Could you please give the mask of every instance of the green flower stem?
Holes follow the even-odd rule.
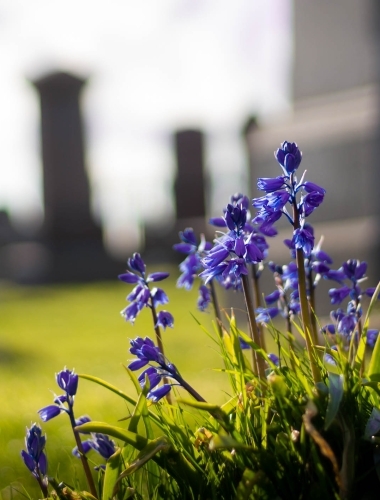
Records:
[[[44,484],[43,479],[41,476],[41,474],[38,464],[37,466],[37,476],[35,476],[40,487],[44,499],[47,498],[48,498],[48,489],[46,485]]]
[[[214,311],[215,316],[217,321],[217,324],[218,332],[221,339],[223,337],[222,324],[221,315],[217,296],[215,288],[214,280],[210,280],[209,284],[210,286],[211,295]]]
[[[206,403],[207,401],[189,384],[179,375],[175,378],[183,388],[198,401]]]
[[[249,278],[245,275],[241,276],[247,311],[250,329],[250,335],[253,341],[259,346],[261,346],[260,338],[258,329],[255,317],[253,304],[251,298],[249,283]],[[265,380],[264,360],[258,355],[254,349],[252,349],[252,360],[254,373],[258,376],[260,380]]]
[[[259,280],[257,274],[257,265],[253,263],[252,268],[252,277],[253,291],[254,305],[256,308],[261,307],[261,297],[259,284]],[[265,352],[267,352],[265,338],[261,327],[258,324],[258,329],[260,341],[260,345]]]
[[[307,293],[306,284],[306,277],[304,261],[304,255],[303,248],[296,250],[296,260],[298,272],[298,288],[301,311],[302,320],[308,354],[309,360],[314,382],[316,384],[321,381],[321,374],[316,359],[314,347],[315,341],[313,337],[313,330]],[[293,224],[294,230],[300,229],[299,215],[296,198],[293,201]],[[292,175],[291,177],[291,182],[293,182]]]
[[[299,297],[301,309],[301,313],[306,342],[307,349],[314,382],[316,384],[321,381],[321,376],[319,368],[316,361],[313,338],[313,331],[309,308],[309,304],[307,299],[306,286],[304,262],[304,255],[302,249],[297,249],[296,253],[296,257],[298,272],[298,285]]]
[[[85,455],[80,437],[78,431],[74,430],[76,426],[74,414],[71,406],[70,408],[69,417],[77,447],[85,474],[90,491],[91,494],[96,498],[98,498],[98,494],[95,485],[91,472],[86,455]]]
[[[150,304],[154,326],[154,328],[156,335],[157,345],[163,355],[164,356],[165,356],[164,352],[164,348],[162,340],[161,332],[159,326],[157,325],[158,317],[157,319],[157,314],[153,301],[152,297],[150,300]],[[171,406],[172,403],[172,399],[170,391],[165,397],[166,397],[167,401]],[[164,384],[170,383],[166,376],[162,378]]]
[[[313,336],[313,340],[315,344],[318,344],[318,333],[316,320],[315,309],[315,287],[313,283],[313,278],[311,273],[308,277],[309,293],[310,294],[309,301],[311,317],[311,323],[313,331],[312,332]]]

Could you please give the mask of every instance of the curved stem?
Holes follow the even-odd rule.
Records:
[[[86,455],[85,455],[82,444],[79,434],[75,429],[76,425],[73,410],[71,405],[69,405],[69,417],[77,447],[85,474],[90,491],[92,495],[96,498],[98,498],[98,494],[95,485],[91,472]]]
[[[250,292],[248,275],[243,275],[241,276],[247,311],[250,329],[250,335],[253,341],[259,346],[261,346],[259,334],[255,317],[253,305]],[[253,348],[252,350],[252,357],[253,367],[254,373],[258,376],[260,380],[265,380],[264,360],[259,356]]]
[[[153,302],[153,298],[151,296],[150,301],[150,305],[152,313],[154,328],[156,335],[157,344],[160,350],[164,357],[165,357],[164,350],[161,333],[159,326],[157,324],[158,319],[157,317],[157,313]],[[172,404],[172,399],[170,391],[166,396],[165,396],[169,404]],[[168,384],[169,380],[165,377],[162,378],[164,384]]]
[[[198,401],[201,402],[206,402],[206,400],[189,384],[178,374],[174,377],[182,387]]]
[[[312,272],[310,272],[307,277],[308,282],[309,296],[309,302],[311,317],[311,323],[313,331],[312,330],[314,344],[318,344],[318,336],[316,319],[315,310],[315,285],[314,287]]]
[[[48,498],[48,489],[46,485],[44,484],[43,479],[41,476],[41,474],[38,464],[37,467],[37,476],[35,476],[40,487],[44,499]]]
[[[316,357],[314,349],[313,330],[307,294],[306,283],[306,277],[304,261],[304,253],[302,248],[298,248],[296,251],[296,260],[298,272],[298,288],[302,320],[306,343],[313,379],[315,384],[321,381],[321,376],[319,368],[316,361]],[[295,196],[293,199],[293,208],[294,230],[300,229],[299,213]]]

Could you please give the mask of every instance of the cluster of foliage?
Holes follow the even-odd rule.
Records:
[[[295,143],[284,142],[274,154],[283,172],[279,177],[258,179],[257,185],[266,195],[251,200],[258,213],[251,219],[248,197],[235,194],[220,216],[209,221],[221,229],[212,245],[202,235],[199,241],[191,228],[184,229],[174,249],[187,255],[180,267],[179,287],[191,289],[196,280],[200,281],[198,307],[202,312],[213,306],[216,330],[212,336],[219,348],[230,384],[228,399],[223,405],[209,403],[188,383],[174,364],[165,357],[162,330],[175,325],[171,312],[157,309],[169,302],[166,292],[154,285],[168,277],[168,272],[147,273],[143,259],[136,253],[128,261],[128,270],[118,278],[134,287],[127,297],[128,305],[121,313],[132,325],[144,308],[151,311],[156,339],[138,337],[130,341],[130,354],[134,357],[125,368],[136,389],[136,397],[130,396],[106,381],[65,368],[55,376],[62,394],[54,396],[54,403],[39,410],[40,419],[45,422],[62,414],[67,415],[75,440],[74,457],[81,460],[87,482],[86,491],[49,475],[45,450],[46,438],[38,422],[28,427],[22,459],[39,484],[43,498],[62,499],[222,499],[329,499],[368,498],[380,488],[380,343],[377,330],[369,328],[370,313],[379,297],[380,288],[363,288],[367,267],[365,262],[350,259],[337,270],[331,269],[332,259],[315,241],[313,227],[305,221],[324,200],[325,189],[296,175],[303,156]],[[87,379],[111,391],[128,403],[131,414],[116,426],[90,420],[88,416],[75,417],[74,405],[79,379]],[[248,335],[239,328],[232,310],[222,315],[217,298],[217,285],[244,293],[249,329]],[[287,266],[268,261],[269,249],[267,239],[278,234],[274,225],[284,215],[292,226],[292,238],[285,241],[292,259]],[[315,289],[321,279],[333,280],[339,285],[329,291],[331,303],[339,306],[347,300],[346,308],[339,307],[331,313],[331,323],[320,326],[315,313]],[[264,298],[260,292],[260,278],[265,267],[274,275],[275,290]],[[87,457],[95,451],[105,460],[95,474]],[[275,342],[276,352],[267,352],[266,337],[271,334]],[[272,321],[276,316],[284,318],[285,328],[281,332]],[[369,302],[365,316],[362,303],[367,296]]]

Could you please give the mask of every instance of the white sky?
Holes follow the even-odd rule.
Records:
[[[225,205],[230,194],[244,185],[244,153],[240,140],[240,130],[248,115],[253,113],[264,117],[283,110],[289,102],[292,49],[290,0],[109,0],[105,2],[90,0],[0,0],[0,167],[1,171],[0,208],[8,209],[14,221],[32,224],[42,218],[42,183],[39,153],[39,110],[36,92],[28,81],[53,70],[62,70],[90,78],[83,95],[87,140],[87,164],[93,190],[93,209],[106,226],[107,240],[120,245],[137,241],[139,220],[160,221],[164,216],[168,221],[173,215],[173,201],[170,194],[175,166],[170,145],[172,131],[178,127],[201,126],[207,135],[206,163],[215,188],[210,210],[219,210]]]

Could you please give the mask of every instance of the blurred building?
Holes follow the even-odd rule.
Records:
[[[297,142],[304,155],[300,170],[307,169],[307,179],[326,188],[327,192],[323,204],[311,215],[310,222],[315,227],[317,240],[322,234],[326,237],[323,248],[333,255],[336,267],[349,258],[357,258],[370,261],[369,275],[373,286],[380,277],[379,251],[380,247],[380,198],[379,194],[380,172],[377,150],[380,144],[379,98],[380,26],[379,18],[380,4],[374,0],[337,0],[333,2],[306,0],[294,0],[294,43],[293,104],[290,112],[271,122],[246,129],[252,178],[251,185],[253,197],[263,195],[256,190],[256,177],[273,177],[280,174],[272,153],[283,140]],[[287,259],[288,251],[280,245],[274,249],[274,259]],[[284,238],[288,232],[284,222]]]

